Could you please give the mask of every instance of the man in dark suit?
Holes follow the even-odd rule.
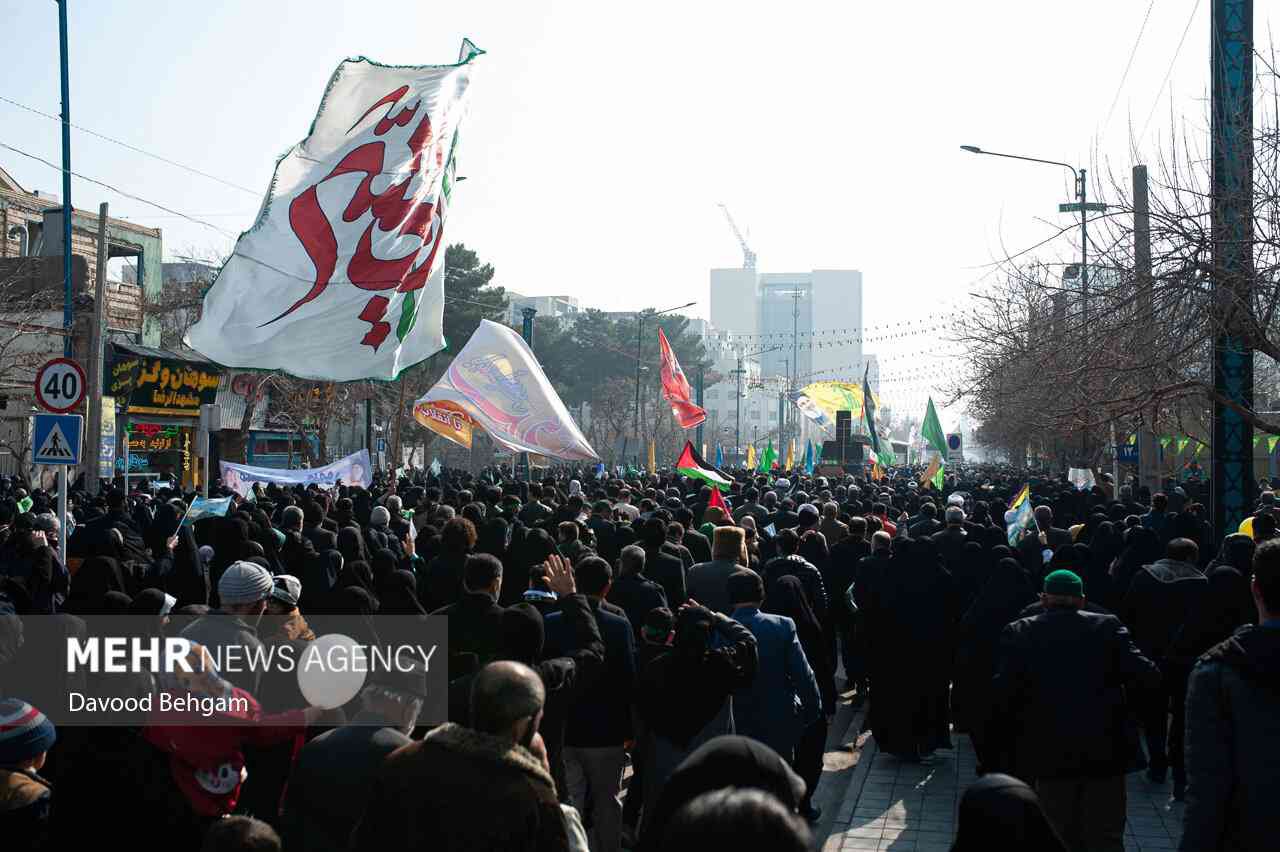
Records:
[[[662,586],[669,607],[676,611],[685,601],[687,596],[684,565],[679,557],[670,553],[665,547],[667,540],[667,532],[666,523],[659,517],[654,516],[644,521],[640,531],[643,547],[646,557],[646,575]]]
[[[932,502],[924,502],[920,507],[920,520],[908,527],[908,537],[915,539],[928,538],[941,531],[943,527],[937,517],[937,510]]]
[[[322,553],[328,550],[335,550],[337,546],[337,538],[336,533],[324,527],[325,514],[324,509],[318,502],[310,501],[303,506],[304,517],[303,536],[310,541],[318,553]]]
[[[414,672],[382,672],[373,676],[377,680],[361,692],[361,709],[350,723],[322,734],[303,746],[291,771],[280,829],[290,848],[313,850],[342,850],[367,807],[371,788],[386,755],[411,742],[409,735],[416,724],[427,689],[426,671]]]
[[[1125,776],[1131,757],[1126,735],[1125,685],[1148,691],[1160,685],[1160,670],[1138,650],[1124,625],[1114,616],[1084,611],[1084,585],[1077,574],[1061,569],[1046,576],[1042,597],[1045,613],[1015,621],[1006,627],[1001,638],[1001,659],[993,685],[994,712],[990,720],[992,741],[1002,744],[983,758],[988,771],[1010,772],[1018,777],[1032,779],[1048,816],[1071,849],[1122,850],[1126,811]]]
[[[471,554],[465,563],[463,583],[463,594],[457,602],[441,608],[431,614],[448,616],[449,655],[452,662],[459,654],[474,653],[482,666],[495,658],[501,637],[501,624],[503,609],[497,603],[500,596],[503,574],[502,562],[490,554]]]
[[[711,560],[711,543],[707,537],[694,527],[694,513],[687,508],[681,508],[674,513],[674,520],[683,526],[685,531],[682,542],[692,555],[695,563]]]
[[[613,576],[609,564],[599,557],[586,556],[576,566],[574,571],[577,588],[587,598],[605,645],[604,666],[600,676],[587,686],[569,710],[565,738],[564,758],[569,795],[579,810],[593,815],[590,837],[593,849],[619,849],[623,806],[619,796],[625,761],[625,745],[633,736],[631,721],[631,701],[636,675],[635,640],[631,625],[624,616],[615,615],[604,608],[603,600],[609,592]],[[547,645],[550,655],[557,656],[574,648],[573,632],[562,613],[556,612],[545,619]]]
[[[645,576],[646,551],[636,545],[628,545],[622,549],[618,561],[618,576],[607,593],[608,602],[618,605],[625,612],[637,640],[648,613],[657,608],[666,608],[668,604],[662,587]]]
[[[612,564],[618,557],[619,548],[616,542],[616,527],[611,519],[612,508],[607,500],[598,500],[592,506],[593,513],[586,523],[595,538],[595,548],[598,554]]]
[[[865,676],[861,671],[863,662],[855,658],[855,617],[847,602],[847,592],[854,583],[859,562],[870,554],[870,546],[866,538],[867,523],[864,517],[851,517],[847,525],[848,533],[831,548],[827,575],[822,578],[829,597],[829,617],[827,621],[828,630],[835,633],[839,640],[847,685],[865,682]]]
[[[1071,536],[1068,530],[1053,526],[1053,509],[1046,505],[1035,507],[1034,514],[1036,523],[1040,531],[1045,535],[1047,547],[1056,552],[1058,548],[1072,543]]]

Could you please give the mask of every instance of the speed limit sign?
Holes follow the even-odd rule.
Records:
[[[55,358],[45,363],[36,374],[35,385],[36,398],[39,405],[49,412],[64,413],[70,411],[80,404],[86,394],[86,381],[84,371],[77,362],[68,358]]]

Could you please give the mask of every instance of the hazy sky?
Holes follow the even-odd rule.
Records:
[[[1120,83],[1151,0],[1079,0],[1071,5],[1003,0],[967,3],[650,2],[631,6],[581,2],[412,2],[405,0],[222,0],[214,4],[163,0],[70,0],[72,122],[249,188],[244,192],[75,132],[72,169],[218,226],[224,234],[76,180],[72,200],[83,209],[109,200],[113,214],[163,228],[169,254],[224,254],[257,210],[277,156],[306,133],[329,75],[343,57],[360,55],[395,64],[451,62],[464,35],[488,52],[477,71],[459,162],[460,184],[445,235],[470,245],[497,267],[497,283],[529,295],[567,294],[608,309],[661,308],[696,298],[706,316],[709,267],[739,265],[742,254],[716,203],[724,201],[749,232],[763,272],[852,267],[863,271],[867,350],[881,353],[885,393],[914,408],[937,383],[927,335],[875,341],[886,325],[953,308],[997,257],[1033,244],[1067,221],[1055,211],[1071,194],[1065,170],[962,153],[960,143],[1129,173],[1130,143],[1153,115],[1138,148],[1149,155],[1175,112],[1193,133],[1206,127],[1210,0],[1156,1],[1122,87]],[[8,60],[0,95],[54,114],[59,108],[56,5],[5,0],[0,43]],[[58,161],[58,124],[0,101],[0,142]],[[0,164],[27,187],[60,193],[57,171],[0,148]],[[1254,27],[1263,46],[1280,0],[1259,0]],[[1079,250],[1069,237],[1055,246],[1064,260]]]

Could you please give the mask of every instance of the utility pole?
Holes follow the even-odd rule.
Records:
[[[737,385],[735,397],[735,443],[734,448],[735,456],[741,452],[741,417],[742,381],[744,356],[739,349],[736,359],[736,368],[733,372],[737,378]]]
[[[522,311],[522,336],[525,342],[532,350],[534,334],[534,321],[537,311],[534,307],[524,307]],[[519,456],[519,466],[523,469],[524,481],[532,483],[532,470],[528,452],[522,452]],[[517,473],[516,478],[520,479]]]
[[[105,335],[105,304],[107,297],[106,273],[108,258],[106,231],[108,215],[108,203],[100,203],[97,242],[94,305],[94,314],[89,336],[88,377],[89,391],[86,395],[88,420],[87,429],[88,433],[84,445],[87,450],[87,460],[85,470],[85,483],[87,492],[91,495],[98,494],[99,472],[102,445],[102,409],[104,404],[103,355],[103,343]]]
[[[636,360],[635,383],[634,427],[635,445],[635,466],[639,469],[640,437],[640,402],[642,335],[644,316],[644,312],[637,312],[637,347]]]
[[[1145,341],[1149,341],[1154,326],[1148,182],[1146,165],[1135,165],[1132,171],[1134,210],[1134,271],[1138,294],[1138,314]],[[1143,412],[1142,423],[1138,433],[1139,473],[1138,482],[1155,494],[1159,489],[1158,447],[1154,430],[1156,406],[1152,405],[1150,412]],[[1145,380],[1150,384],[1155,377],[1149,377]],[[1149,351],[1149,347],[1144,346],[1144,351]]]
[[[59,20],[59,46],[60,52],[62,148],[63,256],[64,299],[63,313],[64,335],[64,357],[73,357],[72,229],[73,208],[71,198],[71,159],[70,136],[67,0],[57,0]],[[65,525],[65,516],[59,520]]]
[[[1253,353],[1247,336],[1252,312],[1253,245],[1252,160],[1253,0],[1213,0],[1211,46],[1211,165],[1212,303],[1214,307],[1212,470],[1213,530],[1218,539],[1235,528],[1249,512],[1253,495],[1252,450],[1252,426],[1239,409],[1253,410]]]
[[[781,349],[780,345],[745,353],[739,348],[736,358],[737,366],[733,372],[737,377],[736,410],[735,441],[735,452],[741,453],[741,422],[742,376],[745,371],[743,365],[745,359]]]
[[[790,371],[788,375],[788,397],[794,391],[798,370],[798,331],[799,301],[802,291],[798,289],[792,292],[793,300],[793,330],[792,357],[790,363]],[[780,428],[782,428],[788,413],[791,413],[784,407],[780,413]],[[785,434],[790,435],[789,427]]]

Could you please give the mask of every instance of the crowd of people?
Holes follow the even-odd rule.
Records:
[[[1265,801],[1280,769],[1280,505],[1264,490],[1245,533],[1211,531],[1196,483],[1155,493],[1129,485],[1080,491],[1061,478],[976,466],[950,474],[942,491],[921,485],[909,469],[883,477],[740,471],[725,493],[674,472],[615,475],[564,467],[523,483],[499,469],[377,476],[371,489],[262,486],[223,516],[183,522],[194,495],[178,491],[70,493],[67,518],[57,517],[54,495],[0,482],[0,835],[23,849],[66,848],[111,834],[123,846],[164,840],[171,849],[634,849],[809,848],[829,726],[841,696],[866,707],[864,726],[884,754],[928,764],[961,733],[972,737],[983,778],[963,796],[955,849],[989,848],[1015,836],[1026,849],[1122,850],[1128,773],[1142,771],[1185,803],[1184,850],[1263,849],[1280,833],[1280,814]],[[235,724],[211,728],[148,715],[127,726],[54,726],[39,708],[53,697],[15,692],[39,658],[30,614],[53,636],[93,635],[105,615],[151,616],[157,634],[185,636],[199,656],[221,647],[305,646],[339,616],[360,616],[376,636],[383,616],[448,618],[448,719],[423,719],[426,676],[375,679],[339,710],[308,706],[294,679],[229,672],[185,688],[246,697],[249,709]],[[1012,528],[1011,500],[1029,481],[1035,524]],[[60,524],[69,526],[67,554],[56,550]]]

